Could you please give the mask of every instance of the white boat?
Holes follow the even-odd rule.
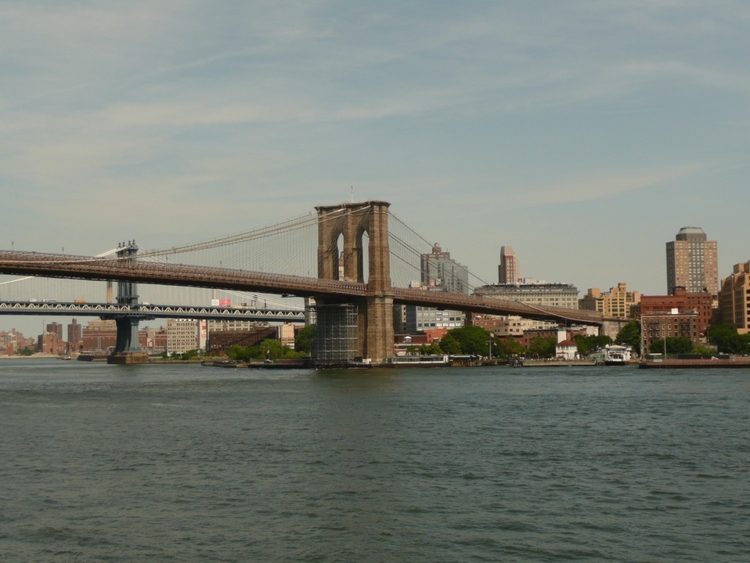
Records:
[[[594,360],[597,365],[625,365],[629,364],[631,357],[631,352],[630,347],[618,345],[608,345],[602,348],[599,348],[590,354],[590,358]]]

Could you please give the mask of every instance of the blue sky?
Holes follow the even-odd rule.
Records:
[[[701,226],[719,246],[720,276],[729,275],[733,263],[750,260],[747,235],[750,112],[750,3],[742,1],[640,0],[473,2],[229,2],[225,1],[27,2],[5,0],[0,9],[0,247],[95,254],[131,238],[151,249],[216,237],[301,215],[320,205],[347,200],[353,184],[357,199],[385,199],[398,216],[488,281],[495,281],[500,245],[512,245],[520,259],[521,275],[606,289],[624,280],[630,288],[653,294],[666,291],[665,244],[685,225]]]

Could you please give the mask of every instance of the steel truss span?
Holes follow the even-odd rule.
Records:
[[[0,302],[0,314],[15,315],[21,315],[94,316],[104,317],[111,316],[128,316],[154,318],[176,318],[183,317],[199,319],[234,320],[280,322],[305,321],[305,311],[295,310],[230,308],[141,304],[137,306],[133,306],[110,303],[94,303],[34,302],[5,302]]]

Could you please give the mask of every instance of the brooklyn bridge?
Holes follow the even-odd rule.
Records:
[[[394,354],[393,306],[401,304],[494,315],[512,315],[567,324],[604,325],[620,321],[605,318],[598,312],[558,307],[542,307],[520,302],[414,286],[413,280],[425,279],[420,257],[430,250],[431,243],[390,212],[390,204],[382,200],[315,207],[314,213],[247,232],[166,249],[144,250],[131,241],[99,256],[81,256],[9,250],[0,251],[0,274],[24,276],[21,280],[45,280],[48,294],[34,299],[35,304],[18,298],[15,307],[4,312],[41,314],[54,308],[49,303],[56,289],[77,280],[117,283],[117,305],[126,308],[119,311],[95,311],[88,313],[118,320],[118,353],[138,352],[138,321],[155,315],[150,304],[139,302],[138,284],[183,288],[200,288],[305,298],[316,312],[320,349],[336,354],[342,338],[350,340],[338,354],[368,358],[375,364],[383,363]],[[38,301],[46,302],[48,307],[40,307]],[[179,290],[173,299],[180,300]],[[227,314],[217,310],[215,315]],[[8,300],[0,294],[0,301]]]

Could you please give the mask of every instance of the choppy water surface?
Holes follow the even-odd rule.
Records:
[[[266,372],[185,366],[117,366],[55,361],[9,360],[0,362],[0,561],[566,561],[750,561],[750,373],[743,371],[641,371],[629,368],[496,368],[325,372],[304,371]]]

